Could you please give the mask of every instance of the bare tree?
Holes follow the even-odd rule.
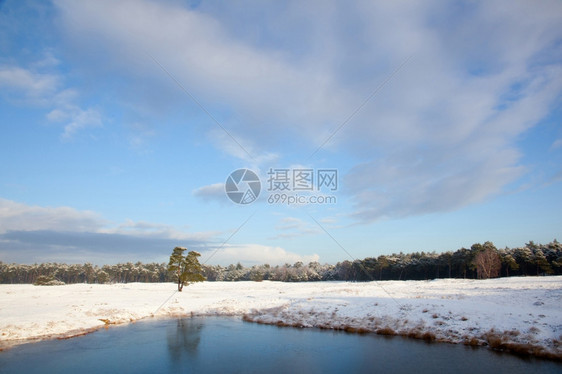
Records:
[[[499,255],[497,251],[491,248],[488,248],[480,252],[475,256],[474,263],[476,265],[477,275],[478,279],[485,279],[498,277],[500,273],[501,265],[501,260]]]

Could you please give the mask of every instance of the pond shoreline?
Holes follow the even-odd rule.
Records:
[[[357,334],[374,334],[388,336],[397,336],[425,341],[429,343],[462,344],[468,346],[486,348],[499,352],[508,353],[524,357],[532,357],[557,361],[562,363],[562,353],[555,353],[545,350],[543,346],[530,344],[516,343],[506,341],[502,334],[490,331],[479,339],[474,337],[467,337],[462,342],[455,339],[448,339],[444,337],[437,338],[435,333],[431,331],[422,331],[417,328],[406,330],[395,331],[391,328],[383,327],[372,329],[361,326],[351,326],[347,325],[335,326],[329,324],[323,325],[306,326],[300,323],[289,324],[279,320],[275,322],[262,321],[254,316],[244,315],[243,320],[248,322],[278,326],[279,327],[302,328],[310,328],[325,329]]]
[[[439,344],[401,337],[316,328],[291,328],[248,322],[239,317],[210,316],[204,317],[194,316],[183,319],[156,317],[101,329],[95,333],[71,339],[45,341],[16,347],[0,354],[0,365],[5,372],[82,372],[86,374],[104,372],[233,372],[257,372],[284,373],[288,372],[335,373],[346,372],[371,373],[375,367],[380,372],[433,373],[437,367],[442,371],[471,374],[477,372],[509,372],[515,374],[533,372],[558,373],[561,367],[559,362],[531,357],[520,357],[510,354],[456,344]]]
[[[14,340],[7,342],[0,342],[0,352],[22,345],[51,340],[67,340],[87,335],[112,326],[125,326],[132,323],[151,320],[166,320],[178,318],[233,317],[240,317],[245,322],[300,329],[305,328],[340,331],[353,334],[372,334],[388,336],[396,336],[424,341],[432,343],[461,344],[477,348],[485,348],[504,353],[508,353],[523,357],[532,357],[562,362],[562,354],[557,354],[547,351],[541,346],[536,345],[511,343],[503,341],[501,335],[491,331],[480,339],[472,338],[460,342],[456,340],[444,338],[437,338],[433,332],[429,331],[422,332],[418,329],[395,331],[390,328],[371,329],[364,327],[358,327],[346,325],[341,326],[328,324],[311,326],[300,323],[289,324],[279,320],[275,322],[267,322],[248,314],[241,315],[191,314],[189,315],[171,315],[155,317],[145,317],[141,319],[118,323],[108,323],[102,326],[87,329],[70,331],[59,335],[51,336],[42,336],[21,340]]]
[[[0,285],[0,350],[16,345],[48,339],[66,339],[116,325],[121,325],[146,319],[198,316],[236,316],[246,321],[280,326],[305,327],[339,330],[356,333],[371,333],[402,336],[433,342],[442,342],[486,347],[496,350],[562,361],[562,312],[559,307],[562,297],[562,277],[538,277],[534,278],[506,278],[483,281],[467,280],[401,281],[357,283],[333,282],[304,283],[256,282],[207,282],[191,285],[182,292],[175,292],[172,284],[149,284],[75,285],[40,287],[29,285]]]

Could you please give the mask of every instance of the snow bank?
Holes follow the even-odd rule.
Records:
[[[238,315],[249,321],[290,326],[344,329],[348,331],[403,335],[430,340],[479,345],[548,357],[562,358],[562,276],[554,277],[531,277],[482,280],[391,281],[362,283],[329,282],[307,283],[253,282],[206,282],[187,286],[182,293],[175,292],[175,285],[168,283],[149,284],[143,283],[100,285],[81,284],[61,286],[0,285],[0,348],[38,339],[69,337],[112,324],[132,322],[143,318],[194,315]]]

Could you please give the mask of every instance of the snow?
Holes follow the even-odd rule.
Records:
[[[204,282],[190,285],[181,292],[175,292],[176,286],[170,283],[140,283],[101,285],[79,284],[60,286],[0,285],[0,348],[42,339],[68,337],[85,333],[108,325],[132,322],[142,319],[197,315],[217,315],[240,316],[249,321],[292,326],[344,329],[351,331],[395,334],[440,341],[507,348],[526,345],[532,347],[530,352],[537,355],[562,357],[562,276],[550,277],[519,277],[484,280],[443,279],[430,281],[391,281],[358,283],[336,282],[286,283],[276,282]]]

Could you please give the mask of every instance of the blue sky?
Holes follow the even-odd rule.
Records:
[[[530,240],[546,243],[562,237],[562,47],[562,4],[558,1],[518,2],[428,1],[423,3],[374,1],[199,2],[179,1],[32,1],[0,1],[0,260],[4,262],[75,262],[165,261],[176,244],[200,251],[205,264],[307,262],[334,262],[396,252],[453,250],[489,240],[499,247],[523,245]],[[269,170],[337,170],[337,191],[299,192],[302,197],[335,196],[334,204],[270,204],[267,178]],[[238,205],[229,200],[223,187],[231,171],[243,168],[254,170],[262,181],[260,197],[250,204]]]

